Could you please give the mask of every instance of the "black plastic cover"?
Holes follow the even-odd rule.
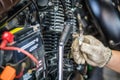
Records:
[[[105,36],[108,41],[111,40],[112,40],[116,43],[120,42],[120,15],[117,10],[113,5],[111,1],[112,0],[86,0],[86,3],[91,14],[95,22],[99,27],[100,25],[100,27],[103,32]]]

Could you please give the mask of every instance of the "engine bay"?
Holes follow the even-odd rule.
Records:
[[[99,39],[100,40],[106,45],[111,47],[111,48],[119,50],[119,45],[118,38],[114,38],[114,37],[107,38],[106,35],[110,35],[103,32],[107,31],[109,34],[109,30],[105,30],[100,27],[102,23],[98,23],[99,21],[98,17],[97,16],[96,18],[97,12],[95,16],[90,14],[93,13],[91,8],[93,3],[89,2],[91,0],[36,0],[15,0],[16,2],[10,6],[5,11],[0,13],[0,43],[1,41],[0,50],[0,73],[1,75],[0,80],[79,80],[83,80],[83,77],[86,80],[89,78],[89,73],[88,66],[87,64],[83,65],[79,65],[75,63],[71,54],[71,46],[72,42],[74,39],[74,34],[87,35],[92,35]],[[4,5],[8,4],[7,0],[2,0]],[[117,2],[113,1],[115,5],[119,2],[116,1]],[[108,7],[111,6],[110,2],[108,6]],[[102,27],[102,28],[106,27],[106,25]],[[12,3],[15,1],[13,0],[10,1],[14,1],[10,3]],[[8,79],[6,77],[6,76],[10,78]],[[8,70],[8,73],[5,72]],[[95,3],[97,4],[97,0]],[[8,35],[7,37],[5,36]]]

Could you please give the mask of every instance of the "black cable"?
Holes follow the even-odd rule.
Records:
[[[4,51],[2,50],[0,50],[0,67],[2,65],[4,56]]]
[[[41,25],[42,26],[41,24],[42,22],[39,16],[39,9],[35,1],[36,0],[31,0],[34,5],[36,9],[36,13],[39,25],[41,26],[39,26],[41,30],[42,29]]]
[[[36,0],[31,0],[35,7],[38,12],[39,10],[39,9],[35,1]]]
[[[13,63],[7,63],[6,65],[14,66],[15,67],[22,63],[23,62],[27,59],[29,58],[27,57],[24,58],[16,63],[12,64]]]

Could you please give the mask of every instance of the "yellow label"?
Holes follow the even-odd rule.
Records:
[[[16,28],[10,31],[13,35],[14,34],[19,31],[23,29],[22,27],[17,27],[19,28]]]

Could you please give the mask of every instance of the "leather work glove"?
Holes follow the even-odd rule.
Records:
[[[81,51],[84,57],[84,58],[88,64],[92,65],[93,66],[103,67],[104,66],[108,63],[112,55],[112,54],[111,50],[103,45],[100,41],[93,37],[94,36],[86,35],[88,36],[84,36],[84,40],[80,48]]]
[[[74,60],[77,64],[84,64],[85,62],[84,56],[82,54],[79,47],[79,34],[75,34],[73,35],[74,39],[71,47],[71,53]]]
[[[78,42],[79,47],[79,52],[81,53],[77,54],[74,52],[71,54],[76,55],[74,54],[81,56],[79,58],[82,58],[80,59],[77,58],[79,57],[75,58],[77,57],[73,57],[76,63],[77,63],[81,64],[82,61],[82,64],[83,64],[82,60],[83,62],[84,60],[89,64],[93,66],[101,67],[105,66],[110,59],[112,55],[112,53],[110,49],[106,47],[98,40],[92,36],[88,35],[87,35],[85,36],[84,37],[84,41],[82,42],[82,46],[81,44],[80,46]]]

